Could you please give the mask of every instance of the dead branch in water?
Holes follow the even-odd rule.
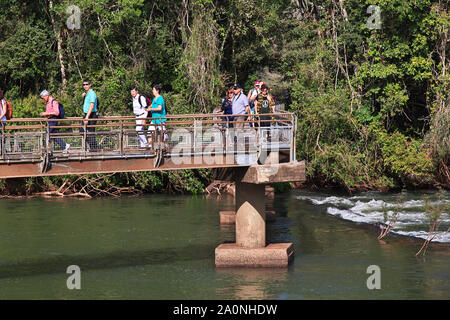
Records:
[[[80,197],[89,198],[101,196],[106,196],[119,197],[125,194],[140,194],[143,192],[133,187],[119,187],[109,180],[114,174],[110,174],[108,175],[96,175],[92,176],[84,175],[78,177],[72,181],[69,179],[65,181],[55,190],[47,191],[33,194],[36,196],[51,197]]]
[[[427,250],[430,244],[436,237],[439,230],[440,223],[442,222],[442,212],[450,210],[450,205],[441,202],[445,197],[442,188],[439,193],[437,198],[438,202],[437,204],[432,204],[429,198],[426,198],[425,208],[428,216],[429,221],[429,225],[430,225],[427,237],[419,250],[415,255],[417,258],[422,252],[422,256],[425,256]],[[450,231],[450,227],[447,230],[443,232],[444,234]]]
[[[217,195],[228,194],[234,195],[235,191],[235,187],[234,182],[216,180],[215,181],[211,183],[208,187],[205,188],[205,190],[208,195],[217,194]]]

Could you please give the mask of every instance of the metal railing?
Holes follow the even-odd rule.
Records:
[[[0,163],[30,162],[41,161],[45,158],[50,158],[54,161],[65,161],[73,159],[106,159],[146,157],[156,156],[158,150],[164,151],[164,156],[170,156],[182,151],[183,156],[195,156],[213,153],[230,154],[257,154],[263,151],[278,150],[290,151],[290,161],[295,161],[295,145],[296,117],[293,113],[282,112],[274,114],[252,115],[250,120],[241,116],[233,121],[230,119],[235,115],[208,114],[176,115],[167,115],[165,124],[156,124],[151,122],[162,118],[108,117],[97,118],[94,125],[86,125],[81,118],[52,119],[34,118],[24,118],[1,121]],[[146,120],[144,127],[137,128],[136,120]],[[140,137],[150,144],[142,147]],[[70,144],[70,148],[65,152],[66,144]],[[56,121],[58,126],[52,126]],[[55,132],[49,133],[55,128]]]

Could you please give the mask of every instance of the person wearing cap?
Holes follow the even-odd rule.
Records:
[[[260,93],[261,92],[260,87],[261,89],[261,82],[257,81],[254,84],[254,88],[250,89],[248,93],[247,97],[249,101],[249,105],[251,110],[251,114],[254,114],[255,112],[255,101]],[[253,127],[253,123],[250,123],[250,126]]]
[[[254,84],[254,88],[250,89],[248,93],[247,97],[249,101],[252,112],[253,114],[254,108],[254,103],[257,97],[260,94],[261,90],[260,92],[261,83],[258,81],[257,80]]]
[[[56,99],[51,96],[47,90],[43,90],[40,94],[41,99],[46,103],[46,111],[40,113],[40,117],[46,117],[49,119],[57,119],[59,116],[59,103]],[[66,153],[70,147],[70,144],[66,144],[61,138],[52,138],[49,140],[56,142]],[[57,132],[58,121],[49,121],[48,123],[49,129],[49,133],[52,134]]]
[[[235,128],[243,128],[244,125],[243,121],[250,120],[251,112],[248,99],[246,95],[242,93],[242,89],[239,84],[235,84],[233,87],[234,94],[232,100],[232,111],[234,115],[238,115],[233,119],[241,123],[236,123]]]

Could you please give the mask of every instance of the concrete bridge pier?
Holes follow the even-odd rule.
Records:
[[[273,166],[261,165],[250,166],[233,177],[236,182],[235,204],[236,208],[235,226],[236,230],[236,242],[223,244],[219,245],[215,250],[215,261],[216,267],[287,267],[294,257],[293,243],[281,243],[267,244],[266,233],[265,192],[265,184],[276,182],[301,181],[305,181],[305,162],[300,163],[278,164],[275,171]]]
[[[266,185],[265,188],[265,194],[264,198],[265,204],[265,222],[275,222],[275,211],[273,210],[274,192],[274,188]],[[236,211],[219,211],[220,225],[235,225],[236,219]]]

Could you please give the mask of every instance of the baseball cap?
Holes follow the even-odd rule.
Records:
[[[255,81],[254,85],[260,85],[260,82],[259,81]]]
[[[238,84],[234,84],[233,87],[233,89],[239,89],[242,87]]]

